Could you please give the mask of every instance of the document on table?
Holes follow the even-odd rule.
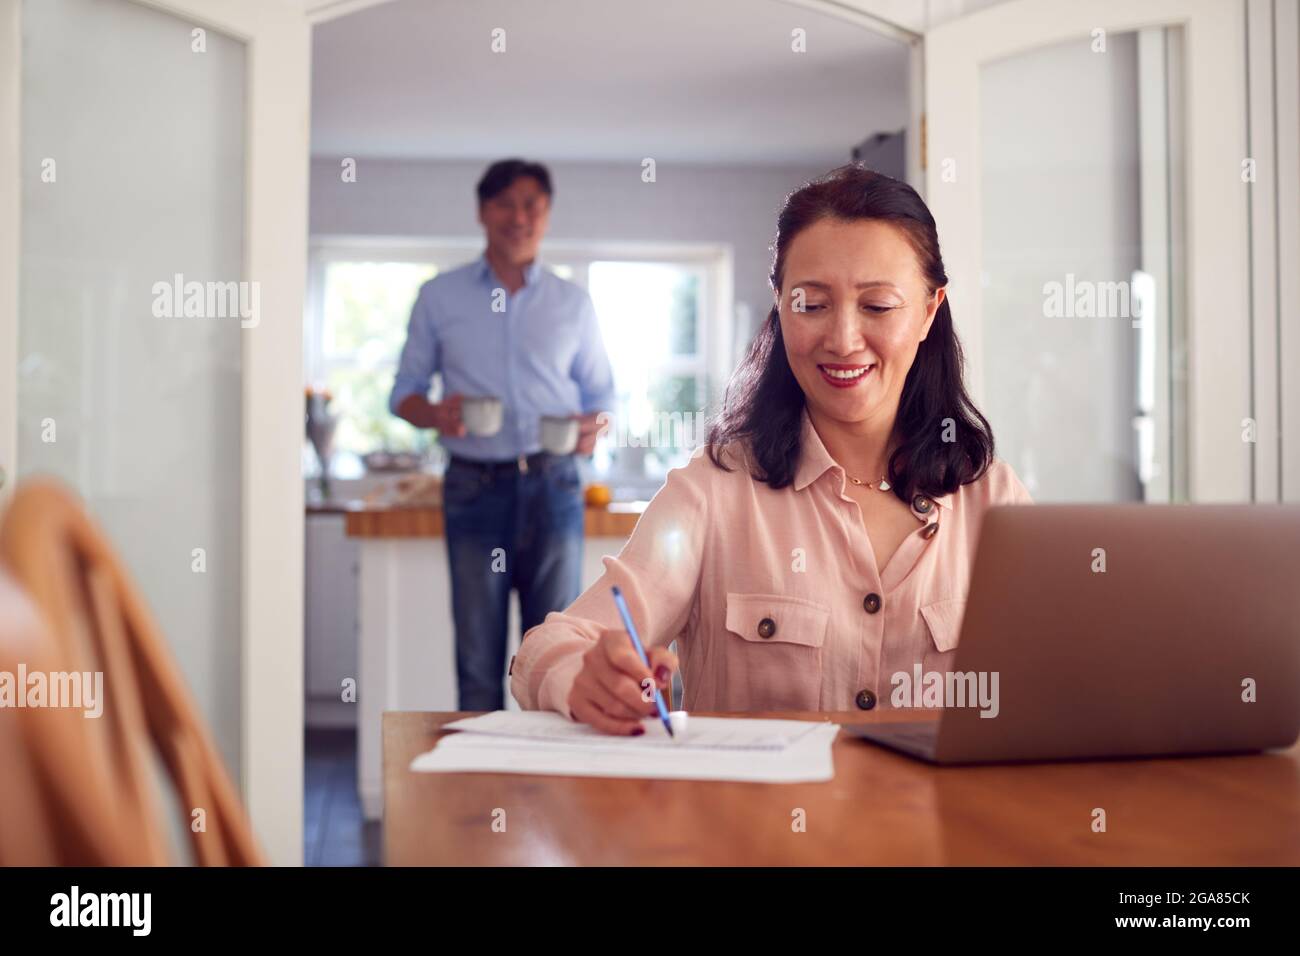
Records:
[[[496,772],[578,776],[716,780],[759,782],[814,782],[833,779],[832,745],[840,726],[834,723],[746,718],[690,717],[676,738],[670,738],[657,717],[645,720],[646,734],[636,737],[608,735],[552,712],[498,712],[451,722],[445,729],[458,731],[443,737],[433,749],[414,758],[409,769],[421,772]]]

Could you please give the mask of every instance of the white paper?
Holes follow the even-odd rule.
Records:
[[[808,721],[690,717],[688,732],[675,744],[657,718],[646,721],[647,733],[639,737],[610,736],[550,712],[502,712],[449,723],[446,728],[468,728],[443,737],[434,749],[414,758],[409,769],[420,772],[490,772],[575,776],[713,780],[780,783],[833,780],[832,745],[840,729],[838,724]]]
[[[502,711],[452,721],[444,729],[520,739],[609,744],[613,746],[639,748],[654,746],[742,749],[781,749],[818,727],[817,722],[807,721],[743,718],[692,717],[684,721],[685,731],[670,738],[659,717],[648,717],[641,722],[647,733],[639,737],[608,735],[584,723],[571,721],[559,714],[547,711]],[[685,717],[684,712],[673,712],[673,717]]]

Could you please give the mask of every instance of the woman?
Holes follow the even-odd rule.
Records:
[[[780,214],[771,279],[776,303],[729,386],[723,411],[710,427],[707,443],[686,466],[671,472],[618,557],[605,557],[605,574],[572,605],[527,632],[511,669],[512,693],[525,709],[552,709],[610,734],[641,734],[641,719],[655,712],[650,685],[667,688],[679,660],[666,646],[677,640],[686,711],[839,710],[888,706],[894,673],[951,669],[980,520],[990,505],[1029,502],[1029,495],[1008,464],[994,458],[991,428],[964,391],[961,349],[954,332],[935,222],[912,187],[856,165],[842,167],[790,194]],[[609,589],[621,586],[651,659],[644,668],[621,625]]]

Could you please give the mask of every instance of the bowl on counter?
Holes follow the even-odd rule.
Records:
[[[421,467],[424,463],[425,459],[424,455],[414,452],[398,452],[376,451],[364,455],[362,459],[367,472],[376,473],[413,471]]]

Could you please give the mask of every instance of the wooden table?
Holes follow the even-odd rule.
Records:
[[[383,715],[385,863],[398,865],[1300,865],[1300,747],[1261,755],[951,768],[935,768],[841,733],[834,746],[835,779],[819,784],[760,784],[469,773],[414,773],[407,769],[412,758],[434,746],[443,725],[468,713],[387,712]],[[784,712],[746,715],[855,723],[917,718],[915,713],[897,710],[822,714]],[[1092,832],[1094,807],[1106,811],[1106,833]],[[807,832],[793,832],[797,809],[803,809]],[[499,810],[505,813],[505,832],[494,832],[493,821]]]

